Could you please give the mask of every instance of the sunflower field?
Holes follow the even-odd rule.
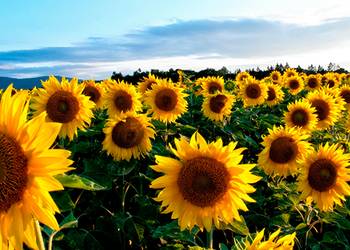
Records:
[[[100,82],[50,77],[41,87],[30,90],[17,90],[11,85],[1,91],[0,112],[0,250],[25,249],[53,250],[74,249],[252,249],[350,249],[350,185],[350,138],[349,134],[350,74],[331,72],[307,74],[289,68],[282,71],[273,71],[266,78],[258,79],[247,72],[241,72],[231,79],[215,76],[193,77],[179,70],[176,81],[150,74],[133,83],[122,80],[107,79]]]

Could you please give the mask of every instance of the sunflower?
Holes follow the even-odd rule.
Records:
[[[317,121],[316,109],[313,107],[311,105],[307,100],[303,100],[301,101],[297,101],[288,105],[288,112],[285,112],[284,117],[284,122],[285,120],[286,127],[290,128],[295,127],[306,133],[314,131],[316,129]]]
[[[78,84],[78,80],[74,77],[70,82],[66,79],[62,77],[61,84],[54,76],[50,76],[47,81],[42,82],[44,88],[38,89],[37,96],[33,98],[32,108],[35,110],[34,116],[38,116],[41,112],[46,112],[47,116],[47,121],[52,122],[57,122],[62,124],[59,136],[63,138],[68,136],[71,141],[76,134],[78,129],[84,130],[91,122],[93,115],[92,109],[96,106],[87,96],[82,94],[84,86]]]
[[[236,247],[240,250],[293,250],[295,238],[296,238],[296,233],[286,235],[278,239],[277,238],[277,237],[281,231],[280,229],[279,229],[270,235],[267,241],[263,241],[265,229],[264,229],[258,233],[257,234],[255,238],[251,242],[247,239],[243,245],[245,246],[239,245]]]
[[[326,75],[327,79],[325,83],[325,87],[326,86],[330,88],[337,87],[339,84],[339,80],[338,80],[336,75],[332,73],[327,73]]]
[[[283,92],[281,87],[278,85],[273,84],[269,83],[270,84],[266,84],[267,88],[267,93],[266,104],[270,106],[273,106],[278,104],[282,101],[283,101],[284,96],[284,92]]]
[[[221,92],[224,91],[224,81],[223,77],[207,77],[203,83],[202,86],[202,94],[207,94],[205,93],[213,94],[217,92]]]
[[[220,222],[229,223],[233,220],[242,221],[237,210],[249,211],[244,202],[255,202],[247,194],[256,191],[250,184],[258,181],[260,177],[253,175],[250,171],[256,164],[239,164],[243,157],[242,154],[243,148],[235,149],[237,143],[230,142],[227,146],[223,146],[223,141],[219,139],[215,142],[208,144],[202,136],[196,131],[189,141],[185,138],[175,139],[175,143],[176,149],[171,147],[172,151],[180,160],[167,157],[156,155],[156,165],[150,167],[156,171],[166,174],[154,180],[151,184],[151,188],[162,189],[159,193],[156,201],[162,202],[162,207],[165,207],[164,213],[172,213],[172,219],[177,219],[181,230],[187,228],[191,229],[196,225],[200,228],[210,231],[213,224],[217,227],[220,227]]]
[[[163,79],[159,79],[156,85],[153,85],[151,90],[147,91],[145,94],[145,103],[150,106],[150,112],[153,118],[165,122],[173,122],[184,113],[187,111],[187,102],[184,98],[188,95],[183,92],[184,90],[183,88],[176,86],[169,80]]]
[[[100,85],[102,84],[96,84],[94,80],[86,80],[81,83],[85,86],[82,93],[90,98],[90,100],[94,102],[96,106],[94,107],[98,108],[102,108],[103,106],[104,88]]]
[[[319,76],[317,75],[312,74],[308,76],[307,77],[305,81],[305,89],[310,90],[315,90],[319,89],[321,85]]]
[[[204,115],[205,116],[211,120],[218,121],[223,121],[225,117],[229,116],[231,113],[232,106],[235,100],[233,95],[231,95],[227,93],[221,92],[223,93],[209,94],[208,94],[204,96],[204,100],[202,106],[202,111]]]
[[[38,249],[34,224],[36,220],[46,225],[54,230],[58,230],[59,226],[53,214],[60,211],[48,192],[54,191],[63,190],[63,187],[53,176],[64,173],[72,169],[69,166],[73,163],[68,158],[71,152],[61,149],[50,149],[56,138],[61,128],[61,124],[49,122],[45,122],[45,113],[39,115],[30,121],[27,121],[28,109],[27,92],[21,92],[11,96],[12,90],[12,85],[10,85],[3,94],[0,103],[0,229],[0,249],[23,249],[23,242],[31,248]]]
[[[152,149],[151,139],[154,139],[155,132],[152,125],[149,121],[149,119],[146,115],[142,114],[136,114],[133,112],[129,112],[125,113],[121,113],[120,115],[108,120],[104,129],[105,137],[103,144],[103,149],[113,156],[116,161],[125,160],[129,161],[133,157],[137,159],[146,154]]]
[[[261,83],[257,80],[250,78],[240,89],[239,95],[240,95],[243,101],[244,107],[252,106],[256,105],[263,104],[267,97],[267,91],[268,89],[266,85]]]
[[[140,94],[137,92],[136,87],[123,81],[119,81],[117,82],[113,80],[112,83],[108,84],[107,92],[105,95],[105,105],[108,111],[109,117],[117,116],[124,112],[137,112],[142,109],[142,105],[140,100],[141,98]]]
[[[264,148],[262,152],[258,156],[258,165],[263,168],[266,173],[273,176],[276,175],[284,176],[285,177],[291,174],[292,175],[296,174],[297,170],[298,162],[303,159],[304,156],[310,148],[310,144],[304,140],[308,138],[308,136],[304,134],[300,134],[296,128],[286,128],[280,127],[278,128],[274,126],[272,130],[268,128],[269,136],[263,136],[263,140],[262,144]]]
[[[280,72],[275,70],[276,71],[272,71],[270,75],[271,82],[274,84],[281,84],[282,80],[282,76]]]
[[[143,94],[147,91],[151,89],[153,84],[156,84],[158,78],[152,74],[150,74],[149,72],[148,77],[143,77],[143,79],[138,85],[138,89],[141,94]]]
[[[286,78],[285,81],[285,87],[287,87],[292,95],[296,95],[297,94],[301,91],[303,90],[304,84],[303,79],[298,76],[291,76],[293,77]]]
[[[346,103],[345,106],[348,110],[350,107],[350,86],[348,85],[343,85],[340,89],[340,93],[339,93],[341,97],[344,101]]]
[[[314,91],[309,93],[306,98],[311,104],[311,106],[315,108],[318,120],[317,125],[317,129],[321,130],[329,127],[333,125],[338,119],[340,115],[340,111],[333,97],[325,92],[324,90],[320,90],[318,91]]]
[[[283,78],[286,79],[291,77],[295,77],[298,76],[298,73],[295,69],[291,68],[287,68],[283,75]]]
[[[346,201],[344,196],[350,195],[350,188],[347,182],[350,182],[350,171],[348,167],[350,163],[350,154],[345,154],[343,150],[340,146],[336,144],[331,145],[327,144],[318,148],[318,150],[313,150],[302,163],[303,168],[301,170],[301,174],[298,179],[298,190],[302,192],[301,197],[303,199],[307,199],[315,202],[322,211],[328,211],[333,209],[334,204],[342,206],[342,201]]]
[[[248,72],[244,71],[239,73],[238,73],[235,78],[235,80],[238,86],[240,86],[244,85],[247,80],[252,77]]]

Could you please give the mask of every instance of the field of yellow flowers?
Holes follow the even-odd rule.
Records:
[[[284,72],[274,71],[267,77],[257,80],[247,72],[241,72],[233,79],[210,76],[192,79],[180,70],[176,82],[150,74],[134,84],[119,80],[107,79],[101,82],[58,79],[52,76],[39,87],[31,90],[15,90],[12,85],[1,91],[0,112],[0,250],[24,249],[209,249],[350,249],[350,202],[347,198],[350,194],[350,138],[349,134],[350,74],[332,72],[306,75],[288,67]]]

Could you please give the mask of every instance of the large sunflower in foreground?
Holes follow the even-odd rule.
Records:
[[[267,93],[266,104],[269,106],[273,106],[278,104],[282,101],[283,101],[284,96],[284,92],[283,92],[281,87],[282,86],[269,83],[266,84],[267,88]]]
[[[184,113],[187,111],[187,102],[184,98],[188,95],[184,93],[184,89],[178,86],[176,86],[169,80],[163,79],[159,79],[157,84],[152,86],[152,89],[145,93],[145,102],[150,108],[149,112],[153,113],[152,114],[152,118],[164,122],[173,122]]]
[[[313,150],[302,163],[303,168],[301,170],[301,174],[298,179],[298,190],[302,192],[301,197],[303,199],[307,199],[315,202],[320,209],[324,211],[328,211],[333,209],[334,204],[342,206],[342,201],[345,201],[345,196],[350,195],[350,188],[348,183],[350,180],[350,171],[349,166],[350,154],[345,154],[343,150],[337,144],[331,145],[327,144],[323,146],[320,146],[318,150]]]
[[[223,121],[225,117],[229,116],[231,113],[232,106],[234,101],[235,101],[234,96],[227,93],[219,93],[221,92],[214,94],[208,94],[204,96],[204,100],[202,106],[202,111],[204,115],[205,116],[210,119],[216,121]]]
[[[180,160],[167,157],[156,155],[156,165],[150,167],[156,171],[166,174],[152,181],[151,188],[162,189],[155,200],[162,202],[161,206],[165,208],[164,213],[172,213],[172,219],[177,219],[181,230],[188,228],[190,229],[197,225],[201,229],[211,230],[213,223],[216,227],[220,227],[220,222],[229,223],[234,220],[241,221],[238,210],[248,211],[245,202],[255,202],[247,194],[256,191],[250,184],[258,181],[260,177],[253,175],[250,171],[256,164],[239,164],[243,157],[241,153],[244,149],[235,149],[237,143],[232,142],[224,147],[221,139],[208,144],[200,134],[196,131],[189,141],[183,137],[174,140],[176,148],[171,148],[173,152]]]
[[[122,80],[117,82],[115,81],[110,82],[108,85],[105,96],[105,105],[107,109],[109,117],[114,117],[126,112],[137,112],[142,109],[142,105],[140,100],[141,96],[137,91],[136,87],[132,85],[127,83]]]
[[[98,108],[102,108],[103,107],[104,89],[101,84],[97,84],[94,80],[87,80],[82,82],[82,84],[85,86],[82,93],[90,98],[90,100],[94,102],[96,106],[94,107]]]
[[[263,151],[258,155],[258,165],[269,175],[273,176],[278,175],[286,177],[287,176],[296,174],[298,169],[298,163],[302,160],[309,150],[311,145],[305,141],[308,137],[308,136],[304,134],[300,134],[298,130],[294,128],[273,127],[273,129],[268,129],[269,135],[263,136],[263,140],[262,144],[264,147]]]
[[[87,96],[81,94],[85,85],[79,85],[77,79],[73,78],[70,82],[66,79],[62,78],[61,84],[54,76],[50,76],[48,80],[42,83],[44,88],[38,89],[37,96],[33,98],[32,107],[35,111],[34,115],[36,116],[45,111],[47,115],[47,121],[52,122],[57,122],[62,124],[59,136],[63,138],[68,136],[71,141],[76,134],[78,129],[84,130],[91,122],[93,115],[92,109],[96,106]]]
[[[306,133],[314,131],[316,129],[317,121],[316,109],[313,107],[311,105],[307,100],[303,100],[301,101],[297,101],[288,105],[288,110],[284,115],[284,119],[286,126],[290,128],[295,127]]]
[[[61,124],[57,123],[46,123],[44,112],[27,123],[28,106],[27,93],[23,92],[15,94],[11,98],[12,86],[9,86],[2,96],[0,103],[0,230],[0,249],[23,249],[23,242],[33,249],[38,249],[34,225],[36,220],[46,225],[54,230],[58,230],[59,226],[53,214],[60,211],[48,192],[62,190],[63,186],[53,177],[58,174],[62,174],[71,169],[72,160],[67,159],[71,152],[61,149],[50,149],[56,138],[61,128]]]
[[[295,95],[299,93],[299,92],[303,90],[304,84],[302,78],[298,76],[293,76],[285,79],[285,87],[289,89],[289,93],[292,93],[290,94]]]
[[[139,82],[138,87],[140,93],[143,94],[147,91],[151,89],[153,84],[156,84],[158,78],[152,74],[148,74],[148,76],[147,77],[143,77],[142,81]]]
[[[321,84],[319,75],[318,75],[310,74],[312,75],[308,75],[305,81],[305,89],[310,90],[316,90],[320,88]]]
[[[257,80],[250,78],[244,85],[240,87],[239,94],[241,98],[243,101],[244,107],[252,106],[256,105],[263,104],[267,97],[268,93],[267,94],[268,89],[265,83],[261,83]]]
[[[152,125],[149,121],[148,116],[141,114],[136,114],[133,112],[126,112],[128,113],[123,113],[108,120],[104,130],[103,130],[106,136],[103,142],[103,149],[113,156],[115,160],[125,160],[129,161],[133,157],[137,159],[146,154],[152,149],[151,139],[154,139],[155,132]]]
[[[293,250],[295,238],[296,238],[296,233],[290,234],[284,236],[279,238],[280,239],[277,238],[281,230],[279,229],[273,233],[269,236],[268,240],[264,241],[263,241],[265,229],[263,229],[263,230],[259,232],[251,242],[247,239],[243,245],[243,246],[240,244],[236,247],[240,250]]]

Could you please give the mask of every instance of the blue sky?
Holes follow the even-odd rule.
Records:
[[[115,0],[60,0],[41,0],[31,1],[0,1],[0,75],[20,78],[54,74],[84,78],[100,79],[109,77],[114,70],[129,73],[137,69],[148,70],[152,68],[166,69],[173,68],[194,69],[198,70],[209,67],[218,68],[225,66],[231,70],[260,66],[265,67],[272,64],[288,62],[291,66],[315,64],[327,65],[331,61],[349,69],[350,61],[350,4],[348,0],[328,1],[274,1],[196,0],[186,1],[150,0],[146,1],[136,0],[125,1]]]

